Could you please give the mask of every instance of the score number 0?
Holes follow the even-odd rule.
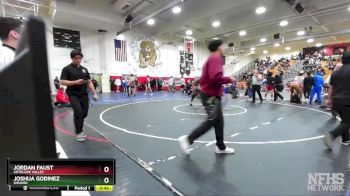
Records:
[[[110,171],[110,168],[107,166],[105,166],[103,170],[106,174],[107,173]],[[107,177],[104,178],[104,183],[107,184],[109,183],[109,178]]]

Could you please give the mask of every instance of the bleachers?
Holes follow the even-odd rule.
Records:
[[[298,61],[296,60],[290,60],[289,65],[290,65],[288,69],[285,69],[281,68],[284,73],[289,73],[289,72],[293,67],[296,63]],[[269,68],[269,71],[273,73],[273,76],[275,76],[279,70],[279,68],[281,65],[281,63],[279,63],[277,67],[276,65],[273,69],[271,68]]]
[[[332,69],[331,71],[327,66],[327,61],[322,61],[321,64],[321,66],[325,71],[324,79],[326,80],[332,73]],[[333,65],[335,66],[338,62],[339,61],[332,61]]]

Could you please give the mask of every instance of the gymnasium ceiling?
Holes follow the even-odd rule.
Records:
[[[313,46],[317,43],[327,44],[334,43],[340,43],[350,41],[350,0],[296,0],[293,6],[289,5],[285,0],[187,0],[183,1],[179,0],[116,0],[125,1],[130,7],[124,10],[112,8],[115,0],[66,0],[48,1],[43,0],[39,2],[46,4],[55,5],[55,13],[51,13],[53,23],[58,25],[62,24],[66,26],[77,26],[91,30],[104,29],[115,32],[121,32],[131,26],[131,31],[135,30],[151,36],[164,43],[181,43],[185,34],[186,30],[192,30],[194,39],[198,41],[207,41],[217,37],[223,39],[228,43],[233,41],[236,51],[248,52],[251,47],[256,47],[256,54],[266,50],[272,53],[284,52],[287,45],[293,50],[299,50],[304,47]],[[124,25],[124,18],[130,14],[134,15],[134,19],[131,23]],[[298,13],[294,8],[297,2],[304,7],[303,13]],[[266,9],[265,13],[258,15],[254,10],[263,5]],[[178,14],[173,14],[172,9],[175,5],[181,7],[182,12]],[[212,21],[220,21],[221,25],[215,29],[212,25]],[[147,25],[148,18],[153,18],[155,22],[154,26]],[[282,27],[278,24],[283,20],[287,20],[289,25]],[[281,39],[275,41],[272,36],[279,32]],[[307,31],[305,35],[299,36],[295,33],[301,30]],[[316,40],[312,43],[307,43],[305,40],[312,37]],[[241,30],[246,30],[246,36],[238,36]],[[264,44],[258,40],[263,37],[268,38]],[[278,41],[281,45],[277,48],[272,45]],[[285,43],[281,44],[283,38]]]

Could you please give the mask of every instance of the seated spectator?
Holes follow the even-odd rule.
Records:
[[[236,88],[236,84],[232,83],[233,84],[229,84],[227,88],[227,93],[231,94],[232,95],[232,99],[234,99],[238,98],[239,94],[239,93]]]
[[[55,99],[56,99],[54,104],[55,106],[64,107],[70,107],[70,101],[63,87],[60,87],[57,91],[57,93]]]

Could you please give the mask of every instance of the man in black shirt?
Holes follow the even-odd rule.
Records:
[[[349,140],[350,118],[350,86],[348,81],[350,77],[350,56],[347,52],[342,58],[343,67],[338,70],[333,72],[331,76],[329,92],[328,97],[328,103],[329,107],[333,107],[339,114],[341,119],[341,123],[332,131],[326,134],[324,138],[324,142],[328,149],[332,149],[332,144],[335,138],[341,135],[342,137],[342,144],[346,145],[350,144]]]
[[[158,91],[162,91],[163,84],[163,80],[159,77],[157,81],[158,89]]]
[[[154,77],[151,81],[151,86],[152,92],[154,92],[156,88],[157,82],[155,78]]]
[[[311,72],[307,72],[307,78],[306,76],[303,82],[303,86],[304,96],[307,102],[309,101],[310,96],[313,84],[314,84],[314,79],[311,75]]]
[[[67,86],[66,92],[70,100],[71,105],[74,111],[74,121],[76,132],[76,141],[85,141],[86,136],[83,132],[83,128],[84,120],[88,114],[89,104],[89,100],[87,91],[87,87],[93,94],[93,98],[96,102],[98,98],[95,90],[88,71],[86,68],[80,65],[83,55],[80,50],[73,50],[70,55],[72,60],[72,63],[63,68],[61,75],[61,84]]]

